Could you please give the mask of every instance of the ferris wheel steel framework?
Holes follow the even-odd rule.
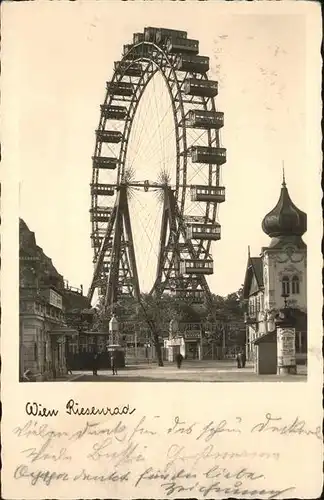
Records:
[[[188,156],[193,145],[188,136],[187,117],[188,109],[216,112],[214,97],[189,95],[184,93],[184,85],[188,78],[208,80],[207,72],[200,73],[179,70],[175,67],[180,53],[173,54],[167,53],[165,44],[143,41],[131,45],[115,70],[111,81],[107,85],[107,91],[101,113],[94,155],[93,171],[91,187],[92,194],[91,207],[92,215],[100,211],[102,196],[94,191],[100,183],[102,169],[98,164],[102,155],[104,141],[100,139],[100,132],[106,131],[111,119],[107,117],[107,109],[123,105],[127,109],[120,143],[115,182],[110,185],[117,193],[115,202],[105,223],[92,217],[92,239],[94,243],[94,272],[88,295],[91,301],[96,287],[105,299],[105,305],[112,305],[123,295],[140,300],[140,292],[128,203],[127,191],[129,186],[146,189],[159,188],[164,191],[164,202],[156,280],[150,293],[160,296],[166,291],[181,287],[185,290],[202,290],[208,304],[211,296],[205,274],[184,278],[179,272],[179,262],[184,254],[193,259],[208,258],[212,241],[202,239],[194,242],[187,238],[186,227],[186,196],[189,188],[187,174]],[[126,163],[133,123],[141,99],[149,83],[157,72],[162,76],[170,98],[173,117],[176,153],[175,160],[175,185],[171,186],[153,181],[128,181],[127,176]],[[219,128],[207,128],[203,132],[206,148],[220,148]],[[208,172],[208,186],[219,186],[220,176],[220,164],[209,163],[203,166]],[[215,222],[218,203],[206,201],[204,215],[205,224]],[[110,90],[126,83],[132,85],[133,91],[131,95],[122,95]],[[128,74],[138,64],[141,68],[140,75],[134,76]]]

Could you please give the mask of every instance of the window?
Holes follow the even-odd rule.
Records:
[[[36,341],[34,344],[34,361],[38,362],[38,347]]]
[[[256,306],[257,312],[260,312],[261,308],[261,303],[260,296],[257,296],[257,297],[256,301],[257,299]]]
[[[292,294],[299,294],[300,292],[300,284],[299,277],[295,275],[292,279]]]
[[[282,279],[282,294],[285,295],[289,295],[290,293],[290,285],[289,278],[288,276],[284,276]]]

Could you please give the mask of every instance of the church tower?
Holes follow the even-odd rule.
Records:
[[[283,173],[283,180],[279,199],[276,205],[264,218],[262,222],[262,229],[271,239],[267,247],[263,247],[259,257],[251,257],[249,253],[243,291],[244,298],[247,305],[245,318],[246,328],[246,347],[248,359],[254,359],[254,341],[269,333],[269,324],[282,308],[287,307],[291,308],[296,324],[296,357],[302,359],[306,358],[307,346],[307,247],[302,237],[307,230],[307,216],[291,200]]]
[[[292,203],[283,174],[283,181],[280,195],[277,205],[263,218],[262,229],[271,239],[269,246],[262,249],[264,293],[264,307],[265,311],[280,309],[286,305],[306,313],[307,307],[307,247],[302,238],[307,229],[307,215]]]

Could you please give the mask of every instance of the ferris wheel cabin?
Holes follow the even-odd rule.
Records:
[[[185,80],[184,85],[184,93],[188,95],[203,97],[213,97],[217,96],[218,92],[218,83],[217,81],[201,79],[190,78]]]
[[[90,209],[91,218],[91,222],[108,222],[110,218],[112,211],[112,207],[97,207]]]
[[[118,96],[124,96],[129,97],[133,95],[134,88],[132,83],[124,82],[119,82],[107,82],[107,90],[111,93]]]
[[[135,45],[139,43],[142,43],[144,40],[144,33],[143,33],[137,32],[139,33],[134,33],[133,36],[133,44]]]
[[[185,31],[176,30],[172,29],[159,28],[156,32],[155,40],[157,44],[162,44],[168,41],[169,38],[184,39],[188,38],[187,37],[187,32]]]
[[[115,170],[119,162],[118,158],[112,157],[93,156],[92,158],[93,162],[93,167],[96,168],[110,170]]]
[[[103,272],[105,273],[109,273],[110,265],[110,261],[106,261],[104,262],[103,263]]]
[[[211,147],[201,146],[193,146],[191,149],[191,159],[193,163],[197,163],[212,164],[221,165],[226,163],[226,149],[224,148]]]
[[[191,223],[187,224],[186,235],[187,239],[205,240],[216,241],[221,240],[221,228],[220,224],[216,223],[212,224]]]
[[[133,47],[133,44],[124,44],[123,49],[123,56],[126,56],[130,51]]]
[[[122,138],[123,137],[121,132],[120,131],[108,130],[97,130],[96,133],[97,139],[102,142],[107,143],[113,143],[117,144],[117,143],[121,142]]]
[[[213,259],[207,259],[204,260],[200,259],[186,259],[180,261],[180,274],[204,274],[202,275],[209,274],[207,275],[213,274]]]
[[[208,111],[195,109],[189,111],[186,117],[186,122],[188,127],[206,129],[219,129],[223,127],[224,123],[224,113],[222,112]]]
[[[96,183],[98,184],[92,184],[91,189],[91,194],[99,196],[112,196],[115,194],[114,187],[114,186],[106,184],[100,184]]]
[[[187,300],[193,303],[203,303],[204,301],[204,292],[203,290],[199,290],[187,289],[186,290],[182,289],[175,289],[175,297],[181,300]]]
[[[100,106],[101,108],[101,113],[103,117],[107,119],[118,120],[123,120],[126,118],[127,114],[127,108],[124,106],[112,106],[105,104],[104,104]]]
[[[180,54],[176,61],[176,70],[197,73],[205,73],[209,71],[209,57],[195,55],[185,54]]]
[[[142,74],[142,68],[141,64],[137,63],[132,63],[130,64],[123,61],[116,61],[114,64],[115,70],[117,73],[122,74],[127,76],[140,77]]]
[[[155,38],[157,33],[159,30],[159,28],[153,27],[145,27],[144,30],[144,40],[147,42],[155,42]]]
[[[100,247],[102,243],[103,237],[99,237],[94,234],[91,234],[91,247],[94,248],[100,248]]]
[[[225,201],[225,187],[215,186],[201,186],[195,185],[197,186],[191,186],[190,193],[191,191],[191,201],[198,202],[208,202],[221,203]]]
[[[200,41],[191,39],[183,38],[169,38],[166,45],[167,52],[172,53],[170,54],[181,53],[187,53],[195,55],[197,55],[199,51],[199,42]]]
[[[104,236],[99,236],[96,234],[92,233],[91,236],[91,244],[92,248],[100,248],[103,240],[104,240]],[[109,238],[106,242],[107,247],[111,247],[113,240],[112,238]],[[106,228],[104,228],[103,233],[107,232],[106,231]]]

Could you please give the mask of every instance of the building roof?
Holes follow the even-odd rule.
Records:
[[[289,237],[294,236],[300,237],[307,231],[307,215],[299,209],[295,205],[290,198],[284,176],[280,196],[276,205],[264,218],[262,222],[262,228],[264,232],[272,238]]]
[[[269,332],[264,334],[257,338],[258,339],[253,340],[253,344],[257,345],[265,343],[276,343],[277,341],[277,332],[275,331],[273,332]]]
[[[63,290],[64,286],[63,276],[59,273],[53,264],[52,260],[45,254],[42,248],[38,246],[36,242],[35,233],[30,230],[23,219],[19,219],[19,244],[20,272],[21,280],[27,285],[31,286],[36,283],[35,281],[36,277],[38,281],[38,286],[52,286],[59,290]]]
[[[88,298],[82,294],[66,289],[64,291],[64,297],[63,301],[66,312],[75,312],[76,310],[80,311],[85,310],[90,310],[91,306],[90,302]]]
[[[249,255],[248,259],[243,288],[243,296],[246,300],[249,296],[253,277],[255,277],[256,282],[259,290],[263,288],[264,284],[263,279],[263,264],[262,257],[252,257]]]
[[[20,285],[24,287],[29,287],[34,286],[38,288],[52,288],[63,296],[63,305],[67,312],[76,309],[80,310],[89,309],[91,305],[87,297],[83,295],[81,289],[78,293],[75,288],[65,288],[63,276],[57,270],[53,264],[52,259],[45,254],[42,248],[37,245],[35,233],[30,230],[24,220],[20,218],[19,222],[20,266]]]
[[[251,257],[250,259],[258,285],[260,286],[258,287],[263,287],[264,283],[263,282],[263,265],[262,258],[260,257]]]

